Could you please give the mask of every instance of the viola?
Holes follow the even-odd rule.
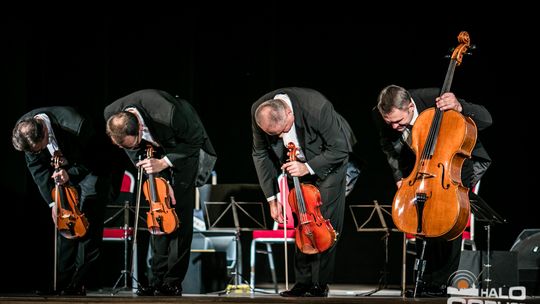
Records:
[[[89,224],[89,223],[83,213],[81,213],[78,207],[78,193],[75,187],[68,185],[60,185],[59,183],[55,183],[55,187],[52,191],[52,198],[55,203],[56,201],[56,226],[60,234],[67,239],[76,239],[82,237],[86,234]],[[53,164],[56,172],[59,171],[64,159],[58,151],[54,153],[53,160]]]
[[[299,177],[293,177],[294,187],[289,193],[288,201],[294,214],[295,214],[298,221],[296,227],[295,242],[300,251],[306,254],[317,254],[325,251],[334,245],[337,238],[337,234],[328,219],[324,219],[320,211],[320,206],[322,205],[320,193],[318,188],[312,184],[300,183]],[[287,145],[288,151],[289,161],[297,161],[298,148],[291,142]]]
[[[143,192],[150,205],[150,211],[147,212],[147,225],[151,234],[158,235],[169,234],[175,231],[179,226],[179,220],[174,208],[171,208],[169,193],[169,184],[166,179],[159,177],[155,177],[154,174],[148,174],[148,178],[143,185]],[[154,150],[152,146],[148,144],[147,149],[147,157],[148,159],[153,157]]]
[[[422,237],[438,237],[449,240],[459,237],[465,228],[470,214],[470,204],[468,194],[469,189],[461,183],[461,168],[466,158],[470,158],[477,138],[477,129],[473,120],[454,110],[442,111],[435,107],[426,110],[421,113],[414,124],[412,132],[412,148],[416,155],[414,168],[409,176],[403,180],[401,187],[396,192],[392,206],[392,218],[398,229],[404,232]],[[461,64],[463,55],[470,48],[470,41],[468,33],[464,31],[457,36],[459,44],[453,51],[450,63],[440,95],[449,92],[455,68]]]

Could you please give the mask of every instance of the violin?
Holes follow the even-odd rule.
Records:
[[[470,117],[466,117],[454,110],[442,111],[436,107],[423,111],[418,117],[413,127],[411,147],[417,155],[414,168],[409,176],[403,180],[402,184],[395,195],[392,207],[392,218],[398,229],[406,233],[427,237],[439,237],[450,241],[460,236],[467,224],[470,213],[470,204],[468,194],[469,189],[461,183],[461,168],[466,158],[470,158],[476,142],[477,134],[476,124]],[[458,35],[459,45],[453,51],[450,63],[440,95],[449,92],[455,68],[461,64],[463,55],[470,48],[470,41],[468,33],[464,31]]]
[[[321,214],[320,207],[322,205],[320,193],[318,188],[312,184],[300,183],[299,177],[293,177],[294,187],[289,193],[288,201],[293,212],[296,216],[298,223],[296,227],[295,242],[300,251],[305,254],[317,254],[325,251],[334,245],[337,238],[337,234],[333,228],[329,220],[324,218]],[[289,151],[288,154],[290,161],[297,161],[298,148],[291,141],[287,147]]]
[[[169,193],[169,184],[166,179],[159,177],[155,177],[154,174],[148,174],[148,178],[143,185],[143,192],[150,205],[150,211],[147,212],[147,225],[151,234],[158,235],[169,234],[175,231],[179,226],[179,220],[174,208],[171,208]],[[154,150],[152,146],[148,144],[147,149],[147,157],[148,159],[153,157]]]
[[[82,237],[86,234],[89,224],[89,223],[83,213],[81,213],[78,207],[78,193],[75,187],[68,185],[60,185],[59,183],[55,183],[55,187],[52,191],[52,198],[55,203],[56,201],[56,226],[60,234],[67,239],[76,239]],[[53,160],[53,164],[56,172],[58,172],[65,159],[61,155],[58,151],[54,153]]]

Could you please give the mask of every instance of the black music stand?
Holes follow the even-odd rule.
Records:
[[[484,223],[484,227],[487,232],[486,245],[487,243],[486,254],[486,264],[482,263],[483,270],[481,272],[482,274],[485,270],[485,277],[482,281],[486,284],[482,287],[489,290],[489,286],[491,282],[490,274],[492,265],[491,266],[490,260],[491,226],[494,224],[502,224],[507,223],[507,220],[500,215],[479,196],[471,191],[470,196],[470,201],[471,211],[475,216],[476,221]]]
[[[121,273],[111,290],[111,295],[115,295],[122,290],[129,290],[136,291],[138,282],[137,280],[138,270],[137,263],[138,260],[136,246],[133,247],[131,255],[129,255],[129,241],[135,242],[132,227],[130,227],[130,218],[134,220],[136,213],[135,206],[131,206],[129,201],[127,200],[121,205],[107,205],[106,208],[119,209],[117,211],[104,221],[104,225],[112,223],[121,216],[123,216],[123,223],[121,226],[123,233],[122,239],[124,243],[124,267],[121,271]],[[132,286],[128,287],[129,276],[132,280]],[[118,285],[123,278],[124,285],[118,288]],[[146,221],[143,217],[139,215],[139,221],[143,221],[145,223]],[[131,261],[131,270],[128,269],[130,259]]]
[[[237,202],[232,195],[229,202],[205,202],[204,207],[209,229],[210,231],[215,230],[226,230],[234,232],[235,236],[236,250],[235,262],[233,275],[225,290],[215,292],[220,295],[238,291],[243,292],[250,292],[250,286],[246,279],[242,277],[242,250],[240,236],[240,231],[252,231],[258,229],[266,229],[266,219],[262,202]],[[251,214],[256,213],[260,216],[257,218]]]
[[[396,227],[390,227],[387,223],[387,218],[390,219],[389,223],[394,223],[391,219],[391,213],[389,210],[393,206],[389,205],[380,205],[377,200],[373,200],[373,204],[349,205],[349,207],[357,232],[385,232],[383,238],[385,245],[385,261],[378,284],[378,287],[374,290],[358,294],[355,296],[369,296],[386,288],[388,284],[387,282],[388,266],[389,259],[388,256],[388,240],[391,232],[400,232]],[[404,293],[404,281],[402,278],[402,288],[401,292]],[[361,217],[364,219],[361,223],[357,218]],[[360,210],[370,210],[368,214]],[[402,274],[403,279],[404,274]]]
[[[128,199],[125,199],[121,205],[107,205],[106,208],[118,208],[120,209],[104,221],[104,225],[110,223],[117,219],[121,215],[123,215],[123,222],[122,226],[123,234],[122,239],[124,243],[124,269],[122,269],[119,277],[115,283],[111,291],[112,296],[123,290],[130,290],[135,293],[139,287],[138,274],[137,236],[138,226],[140,221],[146,224],[146,219],[139,214],[140,208],[144,208],[149,210],[149,206],[145,207],[140,207],[142,178],[142,168],[139,168],[137,177],[138,185],[136,191],[132,189],[126,193],[132,196]],[[131,257],[128,253],[129,241],[132,240]],[[134,226],[132,231],[129,225],[131,216],[133,218]],[[131,206],[130,202],[133,198],[133,194],[136,200],[135,206]],[[117,287],[123,277],[124,285],[121,287]],[[131,289],[128,285],[129,277],[131,277],[132,284]],[[131,267],[128,271],[128,260],[131,260]],[[132,233],[131,236],[130,229]]]
[[[124,267],[121,271],[120,275],[112,288],[111,295],[117,294],[120,290],[129,290],[128,281],[129,276],[128,263],[129,257],[128,253],[129,243],[132,239],[129,223],[130,223],[130,211],[134,212],[130,206],[129,201],[126,200],[123,205],[119,206],[115,205],[108,205],[105,207],[112,208],[119,208],[119,210],[110,217],[104,221],[104,224],[108,224],[121,215],[123,215],[124,222],[121,229],[123,233],[122,239],[124,244]],[[132,275],[133,282],[131,287],[136,286],[136,275],[134,276]],[[117,288],[117,287],[122,278],[124,279],[124,286]],[[137,271],[132,271],[135,273]]]

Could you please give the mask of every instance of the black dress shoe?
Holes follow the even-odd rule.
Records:
[[[301,297],[305,296],[305,294],[311,290],[312,284],[298,283],[296,283],[291,290],[284,291],[279,294],[283,297]]]
[[[405,292],[405,297],[408,298],[415,298],[414,291],[414,289],[407,289]],[[422,293],[421,289],[417,291],[416,298],[420,298],[422,294]]]
[[[148,287],[139,286],[136,292],[136,295],[139,296],[154,296],[155,290],[155,288],[150,286]]]
[[[440,287],[442,288],[436,287],[438,288],[429,288],[424,290],[422,294],[422,297],[437,298],[441,297],[443,298],[448,297],[447,290],[448,289]]]
[[[316,284],[313,284],[309,290],[309,291],[304,294],[304,297],[328,297],[328,290],[329,292],[328,284],[320,284],[314,283]]]
[[[61,291],[60,295],[63,296],[86,296],[86,291],[84,287],[69,287]]]
[[[308,292],[306,292],[304,296],[307,297],[327,297],[329,292],[329,289],[328,284],[318,284],[316,283],[312,285]]]
[[[163,286],[156,290],[154,294],[157,296],[182,296],[182,289],[180,286],[174,285],[163,285]]]
[[[59,290],[45,289],[35,290],[35,294],[39,296],[55,296],[60,295],[60,291]]]
[[[441,298],[448,297],[448,296],[447,292],[445,288],[419,288],[419,289],[416,294],[416,296],[414,296],[414,289],[410,289],[405,291],[405,297],[410,298],[436,298],[443,297]]]

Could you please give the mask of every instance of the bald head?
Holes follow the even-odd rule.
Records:
[[[290,130],[294,121],[294,117],[290,108],[286,103],[286,102],[280,99],[271,99],[273,100],[268,100],[260,104],[255,111],[255,120],[258,126],[265,132],[270,135],[279,135]]]
[[[138,136],[139,132],[139,126],[137,117],[133,113],[126,111],[122,111],[113,115],[107,120],[106,127],[106,132],[113,142],[115,144],[122,146],[127,137],[134,137]]]

